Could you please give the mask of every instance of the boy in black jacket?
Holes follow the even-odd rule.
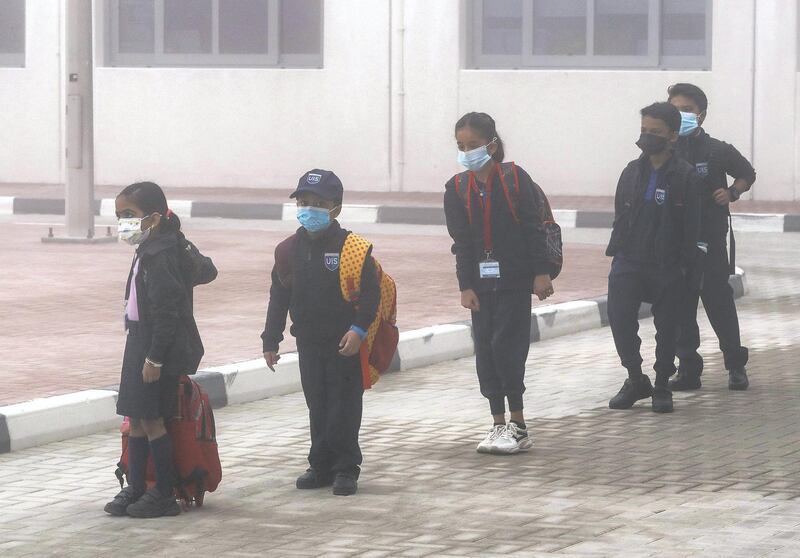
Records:
[[[729,204],[737,201],[742,194],[748,191],[755,181],[755,170],[734,146],[709,136],[701,126],[706,117],[708,101],[703,91],[693,84],[679,83],[668,88],[669,101],[681,111],[682,118],[681,135],[677,143],[677,154],[693,165],[705,184],[702,193],[701,241],[707,243],[708,253],[703,266],[704,276],[702,289],[687,298],[682,318],[678,343],[679,373],[670,383],[672,390],[688,390],[700,388],[703,360],[698,351],[700,344],[699,329],[697,323],[698,298],[702,297],[703,305],[717,337],[729,375],[729,390],[745,390],[750,386],[745,367],[748,360],[748,349],[741,345],[739,323],[732,289],[728,282],[734,262],[735,246],[731,234],[731,262],[728,258],[726,236],[728,232]],[[728,174],[734,178],[733,184],[728,186]]]
[[[277,246],[265,328],[262,336],[264,357],[271,371],[279,359],[279,344],[282,340],[288,311],[292,319],[291,333],[296,336],[302,385],[309,411],[311,443],[308,459],[310,468],[295,481],[298,489],[319,488],[333,484],[333,493],[339,495],[355,494],[362,460],[358,439],[362,413],[363,384],[359,351],[370,325],[375,320],[380,300],[380,290],[375,265],[370,254],[366,258],[361,273],[360,295],[357,306],[345,300],[340,286],[340,263],[345,242],[350,232],[342,228],[335,219],[341,211],[343,185],[332,171],[314,169],[303,176],[291,198],[297,198],[299,230]]]
[[[692,167],[685,161],[673,155],[672,144],[677,140],[681,119],[679,111],[668,103],[655,103],[642,109],[641,134],[637,144],[643,152],[640,158],[629,163],[620,177],[615,197],[615,220],[606,255],[613,257],[608,288],[608,316],[617,351],[629,376],[617,395],[610,400],[609,407],[615,409],[629,409],[638,400],[652,396],[652,408],[656,413],[673,411],[672,393],[668,388],[669,377],[675,373],[674,363],[680,304],[687,290],[687,279],[695,274],[699,220],[699,181]],[[651,385],[649,377],[642,372],[641,341],[638,335],[638,312],[642,301],[651,303],[656,333],[655,388]]]

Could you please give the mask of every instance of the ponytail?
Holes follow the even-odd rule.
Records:
[[[504,144],[497,131],[494,119],[486,113],[476,112],[470,112],[461,117],[457,122],[455,126],[455,133],[463,128],[468,127],[472,129],[485,140],[487,144],[493,142],[496,144],[496,149],[492,156],[493,160],[500,163],[505,159]]]

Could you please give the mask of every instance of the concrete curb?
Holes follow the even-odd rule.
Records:
[[[295,220],[295,205],[291,203],[277,203],[213,202],[182,200],[171,200],[170,205],[172,210],[183,219],[196,217],[213,218],[271,220]],[[342,220],[351,223],[376,223],[422,225],[445,225],[444,210],[437,206],[410,206],[343,204]],[[751,232],[800,232],[800,215],[790,214],[769,214],[737,213],[732,215],[734,231]],[[0,215],[64,215],[65,203],[63,199],[47,199],[12,197],[0,197]],[[612,228],[614,213],[607,211],[562,209],[553,211],[555,218],[563,228]],[[114,199],[108,198],[95,201],[95,215],[114,216]]]
[[[0,454],[12,451],[108,430],[120,424],[120,417],[116,415],[117,387],[106,389],[93,389],[0,407]],[[262,359],[208,368],[200,371],[193,377],[207,392],[214,408],[253,401],[301,391],[299,364],[297,353],[284,354],[274,373],[270,372]],[[401,333],[399,346],[391,370],[407,370],[474,355],[470,322],[463,322],[433,326]],[[534,309],[531,316],[531,343],[602,327],[608,324],[606,296],[595,299],[572,301]],[[736,275],[731,276],[730,283],[737,298],[745,295],[747,291],[744,271],[737,267]],[[649,305],[641,305],[640,318],[651,316]]]

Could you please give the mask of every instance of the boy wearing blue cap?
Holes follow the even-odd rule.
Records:
[[[377,313],[380,300],[380,287],[370,247],[361,271],[358,304],[344,300],[340,282],[340,264],[346,239],[351,233],[341,227],[336,219],[341,211],[343,185],[332,171],[314,169],[301,176],[296,191],[290,195],[297,201],[297,218],[301,225],[297,232],[276,247],[265,329],[262,335],[264,358],[271,371],[280,358],[279,352],[288,313],[292,318],[291,334],[296,337],[302,386],[309,411],[311,444],[308,459],[310,468],[296,480],[297,489],[314,489],[332,485],[335,495],[355,495],[362,459],[358,438],[361,423],[363,387],[360,348]]]

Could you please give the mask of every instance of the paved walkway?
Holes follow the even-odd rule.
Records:
[[[37,220],[32,216],[0,217],[0,238],[13,239],[0,244],[0,353],[4,356],[0,372],[0,405],[90,388],[106,387],[118,383],[124,340],[122,314],[125,284],[133,249],[123,244],[93,246],[41,244],[40,238],[48,232],[45,224],[23,224]],[[274,246],[295,228],[293,223],[232,221],[194,219],[184,225],[187,233],[203,252],[212,257],[221,273],[214,283],[196,289],[195,312],[206,350],[205,367],[259,358]],[[443,227],[372,225],[359,225],[354,228],[375,242],[375,255],[397,281],[399,292],[398,326],[405,330],[469,319],[469,313],[460,307],[450,239]],[[548,303],[595,297],[606,293],[606,277],[609,264],[599,245],[571,244],[566,247],[568,265],[556,284],[557,293]],[[285,353],[294,350],[294,340],[287,333],[287,340],[281,348]],[[57,221],[52,218],[38,218],[39,222]]]
[[[119,447],[118,435],[110,432],[0,456],[0,553],[4,556],[161,556],[192,555],[244,557],[269,556],[438,556],[442,557],[563,556],[797,557],[800,553],[800,376],[796,373],[800,355],[800,263],[793,256],[800,248],[798,236],[759,234],[740,238],[740,260],[747,268],[751,294],[739,303],[745,340],[751,349],[751,390],[730,393],[706,323],[702,327],[707,370],[702,391],[677,395],[674,415],[654,415],[646,402],[629,411],[610,411],[605,404],[623,380],[607,328],[536,344],[531,354],[526,401],[535,448],[528,454],[505,458],[478,454],[473,450],[488,420],[487,406],[478,393],[471,359],[387,376],[367,398],[362,441],[365,457],[360,494],[350,498],[335,497],[324,491],[298,492],[292,482],[305,466],[307,415],[300,393],[222,409],[216,416],[225,475],[219,491],[207,497],[205,508],[160,522],[105,517],[101,507],[116,490],[113,469]],[[652,355],[652,325],[643,322],[644,355]]]

